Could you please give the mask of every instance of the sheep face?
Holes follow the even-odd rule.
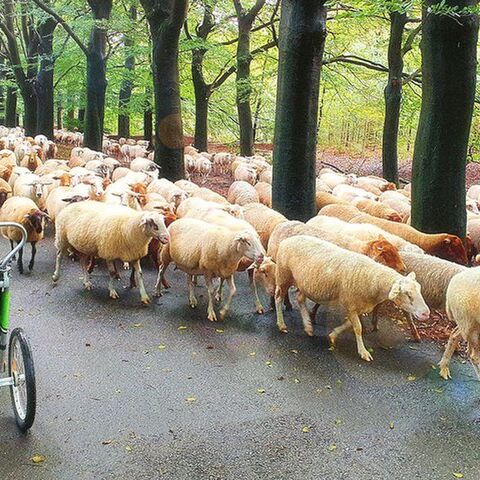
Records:
[[[234,241],[236,245],[237,251],[249,259],[255,262],[261,264],[264,258],[265,251],[259,239],[248,230],[245,230],[240,232],[235,236]]]
[[[445,234],[445,238],[440,242],[438,242],[432,250],[427,252],[430,254],[446,260],[452,261],[459,264],[463,265],[467,265],[468,261],[466,252],[465,248],[461,239],[455,235]]]
[[[385,265],[399,272],[406,272],[406,267],[396,247],[383,238],[379,238],[379,239],[368,243],[367,251],[366,254],[378,263]]]
[[[419,283],[415,279],[415,273],[412,272],[406,276],[394,282],[389,293],[389,300],[393,301],[398,307],[407,312],[410,313],[420,320],[428,320],[430,313],[430,311],[421,294],[421,288]]]
[[[263,261],[259,266],[254,269],[254,277],[255,281],[260,283],[264,288],[268,295],[272,297],[275,293],[276,282],[275,278],[276,272],[276,265],[270,257],[265,257]]]
[[[167,244],[169,241],[169,234],[166,228],[163,216],[156,212],[147,212],[142,217],[141,224],[143,228],[144,232],[146,236],[152,237],[158,240],[163,244]]]
[[[34,210],[29,213],[25,215],[25,218],[28,223],[34,231],[38,234],[39,234],[43,231],[44,225],[44,220],[47,215],[43,212],[39,210]]]
[[[228,204],[223,208],[221,208],[234,217],[237,218],[243,219],[244,217],[244,210],[241,206],[232,204]]]

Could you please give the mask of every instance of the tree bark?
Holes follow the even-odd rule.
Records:
[[[152,94],[151,89],[147,87],[145,90],[145,99],[143,119],[143,124],[144,140],[147,140],[149,143],[149,149],[153,147],[152,143],[153,137],[153,119],[152,104],[151,100]]]
[[[155,101],[155,138],[154,143],[155,149],[154,160],[160,167],[160,172],[162,176],[172,181],[184,178],[184,152],[183,129],[182,123],[178,63],[178,46],[180,31],[185,19],[188,0],[141,0],[149,23],[152,38],[153,50],[152,54],[153,62],[153,81]]]
[[[38,26],[39,46],[39,52],[40,62],[35,84],[35,89],[37,101],[37,133],[44,135],[53,140],[54,112],[54,82],[53,34],[56,27],[57,23],[51,16]]]
[[[319,88],[321,67],[326,35],[326,9],[324,0],[284,0],[282,5],[279,40],[279,67],[273,160],[273,176],[272,195],[273,207],[290,219],[306,221],[316,214],[315,201],[315,175]]]
[[[476,79],[476,48],[479,24],[477,15],[463,13],[456,16],[437,14],[427,11],[433,6],[438,4],[440,0],[427,0],[424,6],[423,17],[423,32],[421,44],[422,58],[422,101],[419,124],[414,148],[412,188],[412,226],[426,233],[447,232],[465,238],[466,222],[465,199],[465,175],[466,159],[474,102]],[[465,7],[475,8],[476,0],[446,0],[446,7],[457,7],[460,11]]]
[[[251,57],[250,54],[250,36],[252,25],[252,21],[248,18],[244,18],[240,15],[238,22],[239,36],[237,46],[236,100],[239,124],[240,144],[240,154],[243,156],[253,156],[253,126],[250,99],[252,91],[250,72]]]
[[[91,7],[95,21],[89,40],[87,58],[87,84],[86,107],[84,127],[84,146],[97,151],[102,151],[104,126],[105,96],[107,84],[106,75],[106,48],[107,34],[105,23],[109,19],[112,8],[112,0],[87,0]]]
[[[8,86],[6,90],[5,115],[5,126],[11,128],[15,127],[17,124],[17,91],[16,87],[12,86]]]
[[[388,65],[389,69],[388,78],[388,82],[384,90],[385,108],[382,149],[383,176],[387,180],[394,183],[398,186],[398,137],[400,113],[402,94],[403,59],[402,48],[402,42],[403,34],[407,18],[406,13],[390,12],[390,33],[388,51]]]
[[[133,88],[133,73],[135,65],[135,58],[131,48],[133,45],[133,39],[131,35],[125,35],[124,42],[126,53],[124,65],[125,69],[125,74],[122,80],[119,95],[119,106],[118,123],[117,128],[119,137],[130,138],[130,115],[128,110]],[[129,13],[130,19],[134,22],[136,21],[137,11],[135,7],[131,7]]]

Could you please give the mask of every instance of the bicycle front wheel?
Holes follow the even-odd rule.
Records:
[[[13,384],[10,388],[12,401],[16,422],[19,429],[24,432],[28,430],[32,425],[34,421],[36,408],[36,386],[34,365],[31,348],[28,340],[24,332],[21,328],[15,328],[11,334],[9,344],[9,376],[13,378]]]

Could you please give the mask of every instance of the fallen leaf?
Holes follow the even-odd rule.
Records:
[[[438,393],[440,394],[444,392],[445,391],[441,388],[436,388],[432,390],[434,391],[432,392]]]
[[[256,390],[258,394],[264,394],[266,392],[265,389],[261,388],[259,388]]]
[[[393,430],[395,427],[394,422],[390,422],[389,427],[389,428]]]
[[[131,325],[131,328],[139,328],[143,327],[143,323],[135,323]]]
[[[335,422],[336,425],[340,425],[344,422],[340,419],[336,419]]]
[[[46,458],[44,455],[39,454],[35,454],[31,457],[31,461],[36,464],[40,464],[44,462],[45,462]]]
[[[305,433],[309,433],[311,430],[312,429],[308,426],[304,426],[302,429],[302,432]]]
[[[132,447],[127,445],[125,448],[125,449],[127,452],[131,452],[133,450]]]
[[[453,475],[456,478],[464,478],[464,474],[457,472],[453,472],[452,476]]]
[[[179,326],[178,329],[179,330],[186,330],[187,328],[187,326],[181,325],[183,326]]]
[[[214,330],[216,331],[214,332],[219,333],[224,333],[224,329],[218,328]]]
[[[291,349],[290,352],[294,354],[298,354],[299,353],[297,349]]]
[[[186,398],[186,401],[190,403],[193,403],[197,401],[196,397],[192,396],[190,396]]]
[[[294,381],[294,383],[298,384],[299,382],[300,384],[300,380],[297,378],[295,378]]]
[[[256,352],[250,352],[249,355],[253,357],[254,356],[256,355]]]
[[[211,345],[207,345],[206,348],[206,349],[213,350],[214,348],[215,347]]]
[[[112,440],[104,440],[100,443],[102,443],[102,445],[108,445],[112,443],[114,441]]]
[[[334,351],[335,349],[335,348],[333,345],[329,347],[328,350],[330,351]]]
[[[332,452],[336,450],[337,448],[336,444],[335,443],[331,443],[333,444],[329,445],[327,449],[328,449],[328,451]]]
[[[162,344],[161,343],[158,347],[159,350],[162,350],[166,349],[166,345]]]
[[[414,375],[409,375],[408,377],[407,375],[407,380],[410,381],[414,381],[418,378]]]
[[[272,362],[271,361],[267,361],[265,362],[268,367],[272,367]]]

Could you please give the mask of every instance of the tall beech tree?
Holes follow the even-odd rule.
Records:
[[[279,65],[273,160],[273,185],[272,197],[273,207],[291,219],[305,221],[315,215],[315,177],[319,84],[326,34],[326,0],[282,0],[279,42]]]
[[[154,160],[161,168],[161,175],[170,180],[175,181],[184,177],[184,147],[181,111],[178,59],[178,47],[180,32],[185,19],[189,0],[141,0],[150,28],[152,40],[152,61],[155,108]]]
[[[476,7],[476,0],[427,0],[424,5],[423,16],[423,29],[421,45],[422,57],[422,101],[419,124],[414,149],[412,187],[412,226],[427,233],[446,232],[465,238],[466,231],[465,194],[465,167],[475,94],[477,57],[476,52],[479,24],[477,15],[465,9]]]
[[[237,93],[237,99],[236,97],[239,126],[240,148],[241,155],[248,156],[253,155],[253,126],[251,106],[250,102],[252,90],[250,74],[251,58],[251,33],[254,21],[267,0],[256,0],[255,4],[248,10],[245,9],[241,0],[233,0],[237,17],[238,26],[237,59],[236,85]]]
[[[104,128],[105,96],[107,84],[106,75],[106,59],[107,25],[112,9],[112,0],[87,0],[91,8],[94,22],[90,35],[88,46],[83,43],[68,23],[43,1],[39,0],[33,0],[38,6],[53,17],[66,31],[79,47],[86,57],[87,62],[86,83],[86,102],[84,128],[84,146],[97,150],[102,150]]]
[[[54,112],[54,70],[53,39],[54,31],[58,22],[49,15],[46,19],[42,19],[37,29],[39,42],[38,50],[39,60],[39,66],[35,83],[35,90],[37,102],[37,133],[45,135],[49,138],[53,140]]]
[[[421,24],[409,32],[404,44],[403,39],[406,25],[414,20],[408,18],[407,14],[404,10],[405,6],[401,5],[398,9],[389,13],[390,21],[390,32],[388,48],[388,80],[384,91],[385,105],[385,112],[382,145],[382,154],[383,174],[384,178],[398,185],[398,137],[403,84],[405,83],[404,74],[404,57],[412,48],[413,41],[421,29]]]
[[[135,57],[132,48],[134,44],[133,37],[133,29],[128,33],[124,34],[125,58],[124,67],[125,69],[120,88],[119,97],[118,132],[118,136],[127,138],[130,137],[130,119],[129,110],[128,110],[133,88],[133,78],[135,63]],[[129,9],[129,17],[134,25],[137,15],[137,10],[135,6],[131,6]]]
[[[37,73],[38,53],[38,35],[33,23],[31,12],[24,11],[25,5],[21,5],[21,34],[16,30],[15,21],[16,9],[13,0],[4,0],[2,14],[0,18],[0,29],[3,33],[6,39],[6,48],[12,70],[19,90],[23,100],[24,108],[24,126],[26,134],[32,136],[36,135],[37,131],[37,102],[34,84]],[[17,39],[20,35],[23,42],[23,48],[25,55],[25,68],[23,62],[20,48]]]

